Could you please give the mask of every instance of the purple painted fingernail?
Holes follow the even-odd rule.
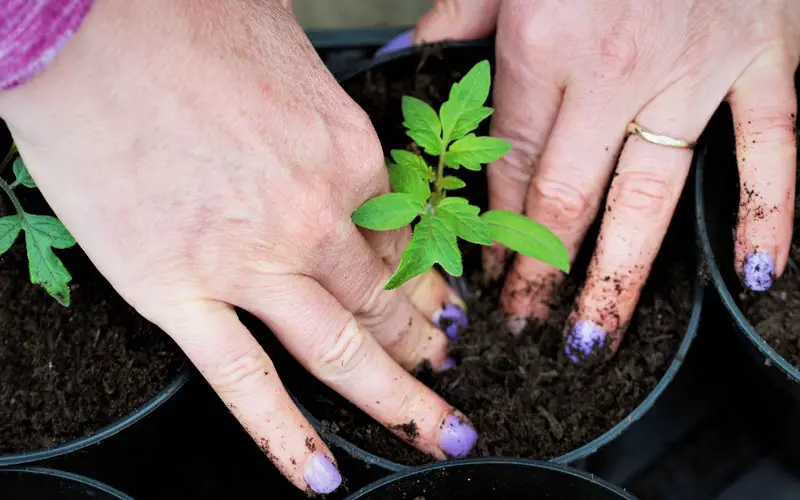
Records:
[[[578,365],[583,357],[589,356],[596,348],[604,346],[606,338],[606,333],[600,325],[588,320],[580,320],[575,322],[566,340],[565,352],[569,359]]]
[[[403,49],[411,46],[413,43],[414,30],[409,30],[397,36],[385,45],[376,51],[375,55],[377,56]]]
[[[442,308],[436,311],[433,316],[433,320],[435,325],[446,333],[449,338],[453,341],[458,340],[460,331],[469,327],[469,321],[465,312],[457,306],[451,304],[447,304]]]
[[[439,433],[439,440],[440,448],[448,455],[455,458],[464,457],[471,451],[477,439],[478,435],[474,428],[463,418],[455,415],[451,415],[446,418],[441,427]]]
[[[332,492],[338,488],[342,481],[341,475],[330,459],[320,452],[314,452],[308,459],[305,466],[304,475],[305,481],[314,492],[320,494],[327,494]]]
[[[448,357],[442,364],[439,370],[441,372],[448,370],[456,366],[457,362],[452,357]]]
[[[768,290],[772,285],[772,280],[774,269],[774,260],[772,256],[765,252],[756,252],[748,255],[745,260],[744,269],[744,280],[745,284],[750,290],[759,292]]]

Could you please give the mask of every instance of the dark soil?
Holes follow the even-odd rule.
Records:
[[[66,309],[47,294],[42,287],[30,284],[24,240],[22,234],[11,249],[0,257],[0,408],[0,454],[53,447],[71,439],[89,435],[126,414],[161,391],[184,364],[184,359],[179,350],[165,334],[140,316],[119,296],[78,247],[56,251],[73,277],[71,288],[72,305]],[[16,191],[27,211],[38,214],[52,214],[38,191],[19,187]],[[13,209],[6,196],[0,192],[0,217],[12,213]]]
[[[686,213],[681,212],[672,226],[619,353],[609,363],[591,368],[578,368],[563,355],[562,328],[585,272],[592,248],[586,248],[559,294],[554,314],[546,326],[528,330],[518,339],[506,332],[503,315],[498,309],[499,285],[481,287],[479,252],[466,246],[465,268],[474,270],[469,279],[475,294],[468,301],[471,326],[451,348],[451,355],[460,361],[459,366],[437,376],[426,370],[417,371],[418,378],[470,417],[481,436],[472,454],[479,456],[515,456],[548,459],[569,452],[596,438],[627,417],[660,380],[679,349],[692,308],[693,284],[696,271],[693,233]],[[492,57],[490,51],[476,49],[468,61],[452,57],[441,58],[436,50],[395,69],[393,73],[373,72],[345,84],[345,88],[370,115],[386,150],[409,147],[402,125],[400,99],[405,93],[425,100],[437,107],[447,95],[450,85],[480,59]],[[421,464],[431,460],[401,441],[341,397],[310,378],[296,377],[288,384],[297,397],[327,428],[366,450],[401,464]],[[485,180],[457,172],[473,188],[472,199],[485,203]],[[594,241],[594,233],[586,241]]]
[[[793,240],[789,256],[789,263],[785,272],[779,279],[773,281],[773,285],[766,293],[742,292],[740,305],[743,312],[755,329],[781,356],[794,366],[800,368],[800,268],[800,216],[800,197],[796,197]],[[799,183],[796,189],[800,189]]]

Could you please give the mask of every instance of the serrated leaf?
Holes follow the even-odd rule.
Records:
[[[433,134],[431,131],[419,130],[410,130],[406,133],[411,139],[427,153],[434,156],[440,155],[442,152],[442,145],[441,140],[438,135]]]
[[[413,230],[413,235],[401,257],[400,266],[384,287],[388,289],[396,288],[416,276],[422,273],[436,263],[440,264],[446,272],[455,277],[461,276],[463,269],[460,252],[457,244],[455,231],[442,220],[429,214],[424,214]]]
[[[70,294],[69,283],[72,278],[62,262],[53,252],[53,248],[64,249],[73,246],[76,242],[72,236],[59,220],[51,216],[36,215],[25,213],[20,218],[22,228],[25,232],[25,236],[31,283],[42,285],[48,293],[65,306],[70,306]]]
[[[16,182],[28,188],[36,188],[35,182],[30,175],[21,157],[18,156],[13,164],[13,172],[15,176]]]
[[[446,165],[456,168],[460,165],[470,170],[479,171],[482,164],[490,163],[499,159],[511,150],[511,144],[506,141],[492,137],[478,137],[473,134],[469,134],[452,144],[444,156],[444,160]]]
[[[457,138],[453,134],[457,127],[460,132],[467,128],[467,124],[458,124],[466,112],[483,106],[488,98],[491,80],[490,64],[486,59],[475,65],[460,81],[454,84],[451,88],[448,100],[440,107],[440,117],[443,139],[448,142]],[[472,127],[463,134],[476,127]]]
[[[403,150],[392,150],[390,153],[395,163],[405,168],[413,171],[423,178],[427,177],[428,169],[428,165],[422,157],[409,151]]]
[[[491,210],[484,213],[481,217],[488,225],[490,233],[493,239],[516,252],[541,261],[557,268],[565,272],[569,272],[570,267],[567,249],[560,239],[544,226],[522,215],[513,212],[501,210]]]
[[[469,110],[466,110],[457,120],[449,136],[449,140],[452,141],[460,139],[468,133],[473,131],[479,126],[482,121],[492,115],[494,109],[487,107],[481,107]]]
[[[489,231],[488,226],[478,215],[479,208],[468,204],[460,203],[451,203],[443,206],[440,204],[437,208],[437,216],[441,217],[456,233],[461,238],[472,243],[484,245],[492,245],[494,241]]]
[[[440,184],[443,189],[450,190],[454,190],[464,188],[466,185],[464,181],[456,177],[450,176],[444,176]]]
[[[13,244],[15,242],[22,227],[19,215],[13,215],[0,218],[0,254],[5,253]]]
[[[353,214],[352,219],[357,225],[374,230],[387,230],[398,229],[407,225],[413,221],[416,216],[424,212],[425,208],[424,202],[407,193],[387,193],[367,201]]]
[[[410,170],[399,165],[394,164],[389,167],[389,177],[392,188],[397,192],[406,193],[423,202],[428,200],[431,194],[430,185],[426,178],[421,178],[416,171]]]
[[[450,204],[468,204],[469,202],[467,199],[462,197],[448,196],[441,201],[438,206],[446,206]],[[479,209],[478,207],[474,207],[476,214]]]

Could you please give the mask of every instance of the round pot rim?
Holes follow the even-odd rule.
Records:
[[[134,498],[106,484],[92,478],[74,473],[56,469],[44,467],[11,467],[0,469],[0,474],[10,472],[14,472],[55,477],[67,480],[81,484],[116,497],[121,500],[134,500]]]
[[[796,383],[800,383],[800,370],[792,365],[763,339],[744,315],[729,289],[725,281],[711,245],[708,229],[706,205],[704,195],[704,182],[705,166],[709,148],[708,139],[702,140],[694,159],[695,167],[695,202],[696,224],[699,240],[706,267],[710,273],[713,284],[722,301],[724,306],[732,317],[739,331],[743,333],[753,345],[786,375],[791,380]]]
[[[705,283],[700,273],[694,273],[692,297],[692,308],[684,336],[676,354],[666,371],[644,400],[639,403],[630,413],[611,428],[587,443],[571,451],[549,460],[550,463],[567,464],[587,457],[616,438],[632,424],[649,411],[676,375],[697,333],[704,299]],[[338,435],[325,429],[321,422],[308,411],[290,391],[291,397],[301,412],[315,429],[330,443],[340,448],[355,458],[393,472],[413,470],[413,466],[400,464],[376,455],[363,449]],[[419,47],[410,47],[377,57],[351,71],[336,75],[337,81],[341,83],[363,72],[395,60],[417,53]],[[492,47],[491,41],[481,41],[463,41],[440,44],[442,48]],[[702,258],[701,252],[696,248],[697,260],[696,268],[701,269]]]
[[[505,457],[489,457],[487,458],[472,458],[446,461],[429,464],[394,473],[378,480],[362,488],[348,496],[346,500],[355,500],[368,493],[373,492],[399,480],[432,471],[455,468],[472,465],[516,465],[531,468],[555,471],[583,479],[608,490],[630,500],[636,500],[636,498],[623,489],[597,476],[574,469],[565,465],[556,463],[529,459]]]
[[[0,467],[4,468],[9,466],[13,466],[42,461],[77,451],[98,443],[119,433],[148,416],[178,392],[190,378],[192,373],[188,363],[178,372],[160,392],[144,403],[123,416],[89,435],[71,439],[55,447],[17,452],[0,455]]]

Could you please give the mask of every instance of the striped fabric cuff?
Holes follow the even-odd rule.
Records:
[[[7,90],[20,85],[41,72],[56,56],[75,32],[91,8],[94,0],[0,0],[0,89]]]

